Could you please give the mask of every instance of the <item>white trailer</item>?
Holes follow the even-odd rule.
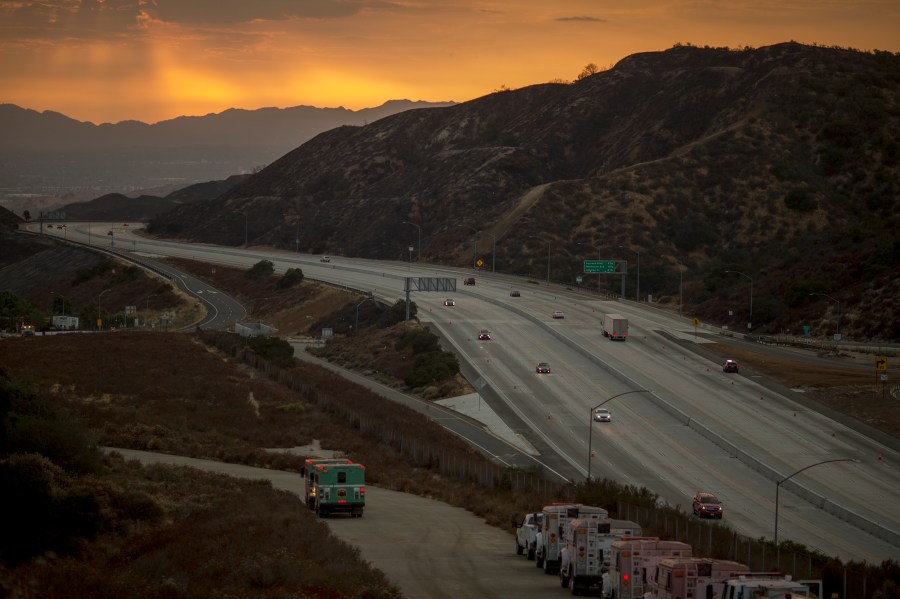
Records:
[[[618,314],[605,314],[603,318],[602,329],[603,335],[611,340],[619,340],[626,341],[628,334],[628,323],[627,318]]]
[[[650,579],[656,570],[656,566],[663,558],[692,557],[692,548],[689,544],[677,541],[661,540],[657,537],[638,537],[634,538],[625,538],[612,542],[611,553],[607,582],[604,586],[604,596],[616,599],[642,599],[651,586]]]
[[[536,567],[543,567],[545,574],[555,574],[559,572],[560,558],[560,552],[566,541],[567,522],[571,519],[580,518],[597,520],[608,518],[608,511],[599,507],[580,504],[558,503],[543,507],[543,519],[540,535],[537,540],[536,553]]]

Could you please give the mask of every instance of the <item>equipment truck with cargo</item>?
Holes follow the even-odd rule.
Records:
[[[655,572],[657,564],[664,558],[691,557],[693,554],[691,545],[680,541],[662,540],[657,537],[623,538],[612,543],[609,568],[602,596],[614,599],[643,599],[645,592],[649,592],[651,585],[651,577]]]
[[[738,562],[710,558],[690,557],[666,558],[657,563],[655,574],[651,578],[650,596],[654,599],[685,599],[689,597],[700,599],[712,597],[716,591],[721,589],[725,581],[750,574],[750,567]]]
[[[545,574],[558,574],[560,564],[560,552],[566,541],[567,522],[571,519],[580,518],[599,520],[608,518],[608,511],[603,508],[581,504],[561,503],[555,503],[543,508],[542,524],[536,546],[535,558],[537,567],[544,569]]]
[[[559,575],[561,588],[568,587],[573,595],[585,592],[601,595],[603,582],[603,573],[608,570],[612,543],[623,538],[642,535],[640,524],[631,521],[615,519],[575,519],[568,522],[565,547],[561,550]]]
[[[305,477],[307,488],[306,494],[308,506],[321,517],[337,513],[348,513],[353,517],[362,517],[365,507],[365,466],[353,463],[346,459],[335,459],[333,460],[307,460]]]
[[[603,318],[602,327],[603,335],[611,340],[619,340],[626,341],[628,334],[628,322],[626,318],[618,314],[605,314]]]

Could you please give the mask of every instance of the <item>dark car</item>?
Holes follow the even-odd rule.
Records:
[[[720,501],[714,494],[707,492],[697,492],[692,499],[692,509],[693,515],[702,518],[710,518],[721,519],[724,514],[724,509]]]
[[[492,339],[491,334],[488,330],[483,330],[479,331],[478,338],[480,340],[490,340]]]
[[[727,359],[723,365],[723,372],[730,373],[728,372],[739,373],[739,366],[737,362],[731,359]]]
[[[464,285],[475,285],[476,281],[474,277],[469,277],[464,279]]]
[[[542,362],[536,366],[536,372],[539,373],[551,373],[551,368],[549,364],[550,363]]]
[[[446,299],[443,305],[446,306],[455,306],[455,301],[452,299]]]
[[[516,290],[512,290],[514,291],[510,291],[510,297],[520,297],[520,292]]]

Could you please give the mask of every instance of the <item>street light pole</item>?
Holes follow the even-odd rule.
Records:
[[[299,240],[300,226],[299,216],[297,220],[296,242],[296,253],[299,253],[299,244],[300,238]]]
[[[417,262],[419,261],[421,250],[421,229],[420,225],[407,221],[403,221],[403,224],[408,224],[416,227],[418,232],[418,244],[416,252],[417,258]]]
[[[98,330],[102,330],[102,322],[101,301],[102,295],[111,290],[112,289],[104,289],[98,296]]]
[[[589,450],[588,457],[587,480],[591,480],[592,441],[593,419],[593,414],[595,410],[612,400],[627,394],[646,392],[646,393],[650,393],[653,391],[642,389],[635,390],[632,390],[617,394],[605,400],[599,404],[591,408],[589,418]]]
[[[818,462],[807,466],[782,479],[776,483],[775,514],[774,537],[774,543],[776,547],[776,565],[780,556],[780,549],[778,541],[778,525],[779,503],[779,492],[781,484],[792,478],[798,474],[813,467],[829,463],[850,461],[851,462],[855,462],[858,460],[851,458],[838,458]]]
[[[841,302],[830,296],[826,294],[822,293],[810,293],[809,296],[823,296],[837,303],[838,309],[838,316],[836,328],[836,338],[840,340],[840,325],[842,313],[841,312]]]
[[[246,212],[244,213],[245,219],[245,244],[243,245],[247,246],[248,244],[248,217]]]
[[[358,328],[359,309],[361,305],[370,300],[375,301],[373,296],[369,295],[368,297],[361,302],[356,306],[356,320],[355,325],[354,334],[357,334]]]
[[[748,331],[752,329],[753,300],[753,278],[743,272],[731,270],[726,270],[725,273],[729,273],[738,274],[744,277],[749,279],[750,283],[750,310],[749,314]]]

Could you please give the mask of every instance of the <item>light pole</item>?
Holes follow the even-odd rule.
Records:
[[[68,302],[66,297],[54,291],[50,291],[51,295],[55,295],[60,297],[62,301],[62,309],[63,315],[66,315],[66,306]],[[54,312],[55,304],[51,306],[51,312]]]
[[[300,254],[299,253],[299,246],[300,238],[299,240],[300,227],[300,223],[299,218],[298,216],[297,222],[296,239],[295,237],[296,245],[296,253]]]
[[[778,542],[778,525],[779,503],[779,492],[781,484],[792,478],[798,474],[813,467],[824,464],[838,462],[844,462],[848,461],[853,462],[857,462],[857,460],[850,458],[838,458],[818,462],[807,466],[782,479],[776,483],[775,514],[774,537],[774,543],[776,547],[776,564],[778,563],[778,559],[780,556],[780,548]]]
[[[101,301],[102,295],[112,290],[110,289],[104,289],[98,296],[98,321],[97,319],[98,326],[98,330],[102,330],[102,322]]]
[[[475,237],[473,239],[474,254],[473,259],[473,270],[477,269],[477,236],[479,231],[473,227],[468,225],[457,225],[458,227],[462,227],[470,229],[475,233]]]
[[[632,390],[617,394],[605,400],[591,409],[589,419],[589,450],[588,457],[587,480],[590,480],[591,476],[592,444],[593,416],[595,410],[612,400],[627,394],[647,392],[645,393],[650,393],[653,391],[642,389],[638,389],[636,390]]]
[[[547,262],[547,285],[550,286],[550,266],[551,246],[550,241],[537,236],[529,236],[529,238],[536,239],[543,241],[546,241],[548,247]]]
[[[838,309],[838,316],[836,328],[836,340],[840,340],[840,332],[841,310],[841,302],[830,296],[826,294],[822,293],[810,293],[809,296],[823,296],[837,303]]]
[[[245,219],[245,244],[243,245],[247,246],[248,242],[248,216],[246,212],[244,213]]]
[[[635,250],[629,250],[634,252],[637,257],[636,280],[636,301],[640,301],[640,286],[639,288],[640,280],[640,253]],[[622,249],[630,249],[623,245],[618,246]]]
[[[416,252],[417,258],[417,262],[419,261],[419,257],[421,252],[421,229],[420,225],[407,221],[403,221],[403,224],[408,224],[416,227],[418,232],[418,244]]]
[[[725,273],[739,274],[744,277],[749,279],[750,283],[750,296],[749,321],[747,326],[748,330],[752,330],[753,291],[753,278],[743,272],[731,270],[726,270]]]

